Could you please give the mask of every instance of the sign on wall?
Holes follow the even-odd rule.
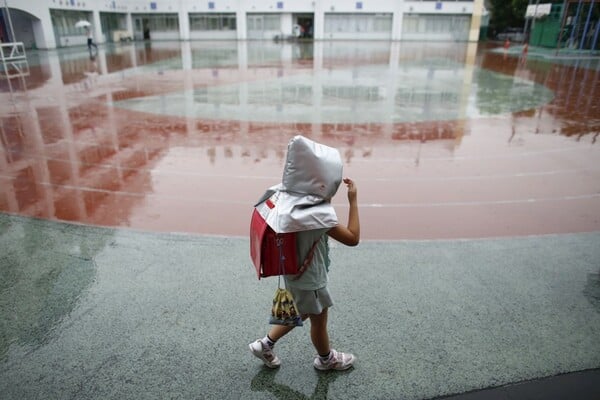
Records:
[[[538,18],[549,15],[551,12],[552,3],[543,3],[545,4],[532,5],[528,5],[525,17],[528,18]]]

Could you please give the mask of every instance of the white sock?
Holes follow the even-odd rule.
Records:
[[[320,358],[322,362],[326,363],[330,361],[333,356],[333,352],[330,350],[328,354],[325,356],[323,356],[319,355]]]
[[[271,339],[270,339],[268,335],[265,336],[265,337],[261,339],[261,344],[262,342],[263,346],[270,349],[271,348],[275,345],[276,342]]]

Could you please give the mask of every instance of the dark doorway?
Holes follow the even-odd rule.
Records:
[[[314,38],[314,14],[295,14],[294,17],[295,23],[300,26],[300,34],[299,38],[310,39]]]
[[[143,19],[143,39],[146,40],[150,40],[150,35],[149,20],[147,19]]]
[[[8,29],[6,27],[4,20],[4,10],[0,9],[0,42],[9,42],[10,40],[8,33]]]

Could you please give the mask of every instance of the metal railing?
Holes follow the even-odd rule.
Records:
[[[14,42],[12,43],[0,43],[0,78],[4,78],[9,79],[13,78],[29,76],[29,67],[23,42]]]

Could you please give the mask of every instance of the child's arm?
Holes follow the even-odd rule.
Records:
[[[357,189],[355,183],[350,178],[346,178],[342,181],[347,185],[348,190],[349,212],[347,227],[340,225],[338,225],[328,231],[328,235],[334,239],[348,246],[357,246],[360,240],[360,226],[357,202]]]

